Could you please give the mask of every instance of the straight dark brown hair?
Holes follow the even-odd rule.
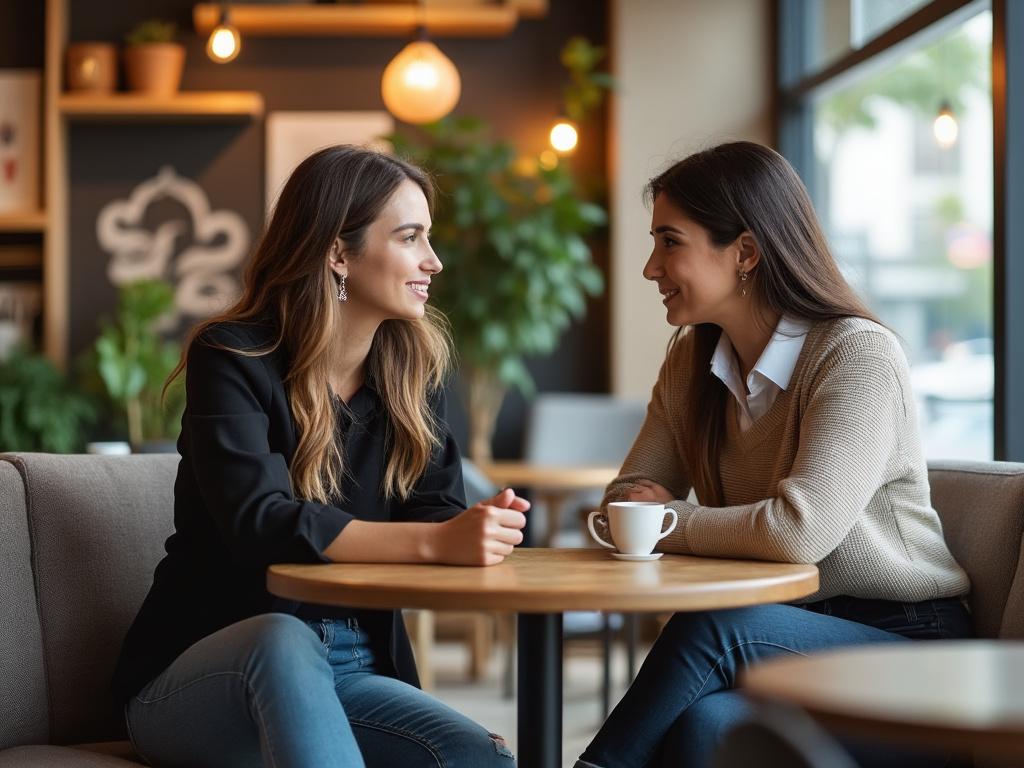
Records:
[[[751,233],[760,251],[760,261],[750,274],[750,295],[765,310],[812,322],[857,317],[879,322],[847,283],[834,259],[806,189],[793,167],[776,151],[753,142],[731,142],[710,148],[681,160],[649,182],[644,193],[650,203],[661,194],[708,232],[711,243],[720,248],[731,244],[744,232]],[[714,324],[696,324],[690,331],[693,336],[689,366],[690,382],[685,411],[687,427],[684,449],[695,489],[702,504],[715,507],[725,505],[718,466],[718,458],[724,432],[728,389],[710,370],[710,362],[722,331]],[[685,329],[678,330],[669,345],[677,343]]]

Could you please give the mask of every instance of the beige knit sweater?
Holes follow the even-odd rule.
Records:
[[[859,318],[820,322],[810,329],[788,387],[748,431],[739,430],[735,399],[730,397],[719,467],[726,506],[712,508],[678,500],[668,503],[680,516],[676,530],[659,544],[660,550],[676,553],[818,564],[821,588],[806,601],[841,595],[912,602],[967,593],[970,582],[945,545],[938,516],[930,505],[928,478],[920,443],[906,357],[896,338],[881,326]],[[676,499],[685,499],[692,487],[680,441],[688,428],[683,419],[691,338],[687,333],[669,353],[654,388],[644,424],[616,480],[608,486],[603,504],[627,497],[629,483],[645,477],[669,489]]]

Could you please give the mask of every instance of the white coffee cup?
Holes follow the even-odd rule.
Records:
[[[592,511],[588,517],[588,528],[591,535],[599,544],[610,549],[617,549],[621,554],[638,555],[650,555],[658,541],[664,538],[674,530],[679,519],[675,510],[665,508],[664,504],[656,502],[635,501],[609,502],[606,514],[600,510]],[[605,541],[595,530],[594,523],[597,516],[606,518],[614,544]],[[663,531],[662,526],[666,513],[671,514],[672,520],[668,528]]]

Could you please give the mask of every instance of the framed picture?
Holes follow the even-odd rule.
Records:
[[[41,160],[40,153],[41,114],[40,110],[41,88],[41,73],[37,70],[0,69],[0,213],[29,212],[40,209],[39,181]]]
[[[266,170],[265,197],[267,216],[271,213],[281,190],[294,168],[313,152],[328,146],[339,144],[352,144],[372,147],[385,152],[389,146],[379,138],[394,130],[394,120],[386,111],[279,111],[270,113],[266,120]]]

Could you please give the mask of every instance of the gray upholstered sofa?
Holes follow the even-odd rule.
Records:
[[[172,529],[172,491],[178,455],[76,456],[25,454],[0,456],[0,558],[4,574],[0,584],[0,766],[108,767],[136,765],[121,716],[114,712],[107,691],[123,635],[147,592],[155,565],[163,554],[163,543]],[[104,742],[95,751],[54,746]]]
[[[120,718],[108,702],[107,689],[122,637],[145,594],[172,523],[172,491],[177,455],[110,457],[109,456],[0,455],[0,651],[0,766],[75,768],[136,765]],[[943,464],[933,466],[931,476],[934,503],[941,513],[951,548],[973,578],[974,590],[971,600],[978,632],[981,636],[1024,638],[1024,464]]]

